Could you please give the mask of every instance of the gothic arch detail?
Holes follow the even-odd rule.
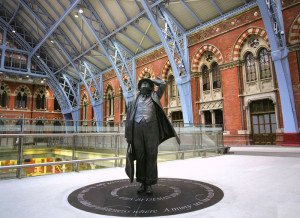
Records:
[[[38,88],[34,93],[34,96],[32,96],[36,98],[37,96],[40,92],[41,91],[43,91],[46,97],[48,93],[49,96],[49,92],[43,87]]]
[[[7,95],[10,95],[11,94],[11,90],[9,86],[4,82],[2,80],[1,85],[1,87],[2,85],[7,93]]]
[[[217,58],[218,59],[218,63],[219,65],[223,63],[223,57],[220,51],[213,45],[211,45],[207,44],[209,45],[204,45],[200,48],[199,49],[195,55],[192,62],[192,67],[191,71],[194,72],[198,72],[199,70],[199,63],[200,59],[204,52],[209,51],[213,53]]]
[[[170,61],[168,60],[163,67],[162,73],[161,74],[161,78],[164,80],[166,80],[168,75],[168,72],[171,67]],[[179,63],[179,61],[176,57],[175,59],[176,63]]]
[[[25,93],[29,96],[31,96],[31,93],[29,87],[25,85],[21,85],[19,86],[15,89],[14,94],[17,95],[19,91],[23,88]]]
[[[290,31],[289,29],[289,34],[288,43],[291,45],[296,44],[300,42],[300,13],[297,18],[296,18],[291,26]]]
[[[155,80],[155,75],[152,69],[151,68],[145,67],[141,72],[139,75],[138,81],[139,81],[143,78],[144,78],[147,73],[149,73],[151,77],[150,78],[151,80]]]
[[[268,38],[267,33],[264,29],[257,27],[251,27],[244,31],[239,37],[235,43],[233,51],[233,61],[239,60],[241,57],[241,48],[242,48],[244,43],[249,36],[253,35],[257,35],[261,37],[267,42],[269,47],[269,42]]]
[[[89,96],[86,90],[85,90],[81,93],[80,98],[80,103],[81,105],[84,104],[83,99],[84,101],[84,97],[85,95],[88,101],[89,103],[90,101]]]
[[[107,98],[107,93],[108,95],[107,91],[108,93],[108,88],[111,87],[112,89],[113,95],[115,95],[115,91],[112,83],[111,81],[107,83],[104,90],[104,98]]]

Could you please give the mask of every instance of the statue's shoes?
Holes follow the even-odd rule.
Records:
[[[141,193],[145,192],[146,188],[145,184],[140,184],[142,185],[138,188],[137,193]]]
[[[153,191],[151,185],[147,185],[146,188],[146,194],[151,195],[153,194]]]

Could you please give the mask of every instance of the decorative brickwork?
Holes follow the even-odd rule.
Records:
[[[17,87],[14,92],[14,95],[17,95],[19,91],[23,88],[25,93],[28,95],[26,96],[31,96],[31,92],[28,86],[26,85],[21,85]]]
[[[240,59],[240,55],[241,49],[244,43],[249,36],[253,35],[257,35],[262,37],[267,43],[269,42],[266,31],[264,29],[257,27],[253,27],[249,28],[242,33],[236,42],[233,51],[233,61],[239,60]],[[268,45],[270,48],[269,44]]]
[[[142,66],[146,64],[162,58],[162,57],[166,57],[167,55],[164,49],[165,48],[161,48],[151,53],[146,55],[146,56],[139,58],[136,60],[136,66],[138,67]]]
[[[290,29],[289,34],[288,42],[290,45],[294,45],[295,44],[300,43],[300,14],[298,16],[293,23]]]
[[[141,72],[139,75],[138,80],[139,81],[143,78],[145,78],[146,74],[149,73],[151,77],[150,78],[150,79],[155,80],[155,75],[152,69],[150,68],[145,67]]]
[[[4,82],[1,82],[1,86],[3,86],[5,91],[6,91],[7,95],[10,95],[11,94],[11,90],[9,86]]]
[[[193,72],[197,72],[199,68],[199,61],[204,52],[209,51],[213,53],[217,58],[218,59],[218,63],[219,65],[223,63],[223,57],[220,51],[213,45],[203,45],[198,51],[195,55],[192,62],[192,67],[191,71]]]
[[[85,95],[86,97],[88,102],[90,102],[90,99],[87,91],[85,90],[81,92],[80,99],[80,104],[83,105],[84,104],[84,100],[83,102]]]
[[[112,89],[113,95],[115,95],[115,91],[113,87],[113,85],[111,81],[109,81],[106,85],[104,91],[104,98],[107,98],[108,90],[109,87],[113,88]]]
[[[161,73],[163,81],[164,80],[168,79],[167,78],[167,75],[169,70],[171,67],[170,61],[168,60],[163,67],[162,73]],[[179,60],[177,59],[175,59],[176,63],[179,63]]]
[[[260,12],[258,8],[259,7],[257,7],[250,9],[250,10],[240,14],[237,16],[227,20],[221,22],[213,26],[200,31],[192,35],[188,36],[189,47],[190,46],[197,44],[206,40],[224,33],[242,26],[259,19],[261,19]]]

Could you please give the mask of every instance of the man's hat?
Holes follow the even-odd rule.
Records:
[[[149,78],[144,78],[140,80],[138,84],[138,87],[139,91],[143,82],[148,82],[149,83],[152,90],[154,89],[154,84],[153,80],[152,80]]]

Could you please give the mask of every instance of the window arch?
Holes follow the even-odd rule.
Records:
[[[256,73],[255,64],[255,60],[254,56],[252,52],[248,52],[245,56],[245,62],[246,74],[246,78],[247,82],[256,81]]]
[[[221,74],[217,63],[215,61],[212,65],[212,69],[213,85],[213,89],[220,88],[221,88]]]
[[[16,96],[16,108],[26,108],[27,106],[27,95],[24,88],[21,88],[17,95]]]
[[[114,99],[113,90],[111,86],[109,86],[107,90],[107,116],[113,116],[114,114]]]
[[[4,87],[5,86],[1,86],[0,91],[0,107],[7,107],[7,102],[8,104],[7,97],[8,97],[7,92]]]
[[[207,66],[205,64],[204,67],[202,69],[202,75],[203,87],[203,91],[210,90],[210,84],[209,71]]]
[[[268,52],[266,48],[264,48],[260,50],[258,54],[259,61],[258,64],[259,64],[260,78],[263,79],[272,77],[271,73],[270,58],[268,54]]]
[[[178,92],[174,76],[172,75],[170,75],[168,79],[169,86],[170,92],[169,91],[170,95],[170,99],[171,98],[177,97],[177,94]]]
[[[45,109],[45,94],[44,90],[40,90],[37,94],[36,101],[36,109]]]

